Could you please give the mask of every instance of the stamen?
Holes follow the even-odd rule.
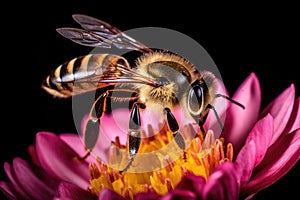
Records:
[[[194,160],[196,164],[200,166],[201,164],[201,163],[198,156],[197,157],[196,153],[192,152],[190,152],[190,154]]]
[[[162,184],[166,183],[165,182],[165,179],[162,173],[160,172],[162,171],[156,171],[156,173],[158,177]]]
[[[166,178],[165,181],[165,183],[167,187],[168,192],[170,192],[173,188],[171,184],[171,182],[169,178]]]
[[[227,146],[226,156],[228,159],[228,160],[232,161],[233,159],[233,147],[231,143],[230,142]]]
[[[166,155],[163,159],[163,163],[165,167],[166,165],[166,168],[167,172],[171,172],[174,165],[174,163],[172,161],[170,156],[168,155]]]
[[[91,186],[87,188],[88,191],[97,195],[105,188],[109,188],[122,195],[127,198],[132,200],[135,195],[140,192],[155,192],[158,194],[163,195],[174,189],[183,177],[190,173],[194,174],[198,176],[202,176],[207,180],[210,175],[219,164],[223,162],[232,161],[233,157],[233,149],[232,144],[227,144],[225,153],[223,138],[215,139],[213,131],[209,130],[206,134],[204,139],[202,134],[193,132],[194,128],[190,125],[184,126],[183,135],[186,143],[190,143],[190,145],[186,145],[185,153],[186,159],[182,156],[178,157],[172,144],[174,138],[171,132],[168,132],[166,126],[156,134],[151,133],[153,130],[150,125],[148,129],[151,139],[145,137],[145,132],[141,131],[143,140],[139,149],[139,153],[147,153],[159,150],[170,144],[169,148],[155,154],[155,159],[157,160],[157,164],[161,164],[162,168],[152,172],[136,173],[132,173],[125,171],[120,175],[119,169],[123,169],[123,165],[127,165],[129,161],[127,146],[121,144],[120,139],[116,136],[116,141],[110,146],[108,158],[109,162],[108,165],[98,158],[95,163],[91,163],[89,166]],[[140,159],[139,154],[135,158],[133,167],[142,168],[146,165]],[[148,160],[154,160],[152,158]]]
[[[196,137],[198,138],[195,138],[195,152],[198,153],[201,151],[202,147],[202,143],[203,139],[201,142],[200,138]]]
[[[110,164],[112,164],[112,165],[117,163],[118,159],[117,161],[117,156],[120,154],[119,149],[120,148],[115,145],[113,144],[112,143],[109,149],[109,154],[108,159]]]
[[[108,169],[106,164],[101,160],[100,159],[96,159],[96,161],[100,169],[100,172],[104,172],[108,170],[106,169]]]
[[[208,130],[204,140],[202,144],[202,150],[206,150],[211,148],[215,142],[214,134],[213,131],[209,130]]]
[[[100,172],[96,164],[94,163],[90,163],[89,166],[89,170],[91,179],[96,179],[100,177]]]

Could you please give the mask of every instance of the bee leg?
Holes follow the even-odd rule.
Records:
[[[97,98],[92,107],[90,111],[90,118],[87,122],[84,132],[84,138],[83,136],[85,148],[87,152],[84,156],[80,157],[77,157],[78,160],[85,160],[91,153],[97,142],[100,132],[100,120],[105,110],[105,101],[108,96],[108,91],[104,93],[103,93]]]
[[[87,152],[84,156],[76,158],[79,160],[84,160],[91,154],[92,150],[96,144],[97,139],[98,139],[100,128],[100,119],[94,118],[96,119],[93,118],[89,119],[87,123],[85,128],[84,141],[85,148]]]
[[[125,171],[127,171],[132,164],[134,160],[134,158],[138,152],[140,145],[141,141],[140,134],[141,121],[140,120],[139,103],[135,103],[131,111],[129,123],[129,152],[130,160],[126,167],[121,171],[119,172],[122,173]]]
[[[185,145],[185,141],[182,135],[179,131],[179,126],[176,119],[172,113],[171,112],[169,108],[165,108],[164,110],[166,114],[167,118],[167,122],[169,129],[172,133],[176,143],[181,150],[183,150],[183,155],[185,160],[186,158],[186,154],[185,150],[186,146]]]
[[[200,130],[204,136],[206,133],[206,131],[204,127],[204,122],[205,122],[208,115],[206,114],[207,115],[202,116],[204,115],[200,115],[198,123]]]

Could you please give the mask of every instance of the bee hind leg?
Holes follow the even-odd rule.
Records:
[[[128,170],[132,164],[136,155],[138,152],[140,145],[141,141],[141,137],[140,128],[141,127],[140,114],[139,107],[145,108],[145,104],[137,103],[138,102],[134,103],[133,107],[131,111],[129,122],[129,133],[128,144],[130,160],[129,162],[124,169],[119,172],[122,173]]]
[[[102,93],[95,101],[92,106],[89,114],[89,118],[85,126],[83,138],[84,142],[85,149],[87,152],[85,155],[81,156],[82,157],[78,156],[75,158],[80,161],[84,160],[91,155],[92,150],[96,145],[100,132],[100,120],[102,117],[105,111],[105,107],[106,99],[109,94],[108,90],[107,92]]]
[[[173,138],[174,136],[175,141],[178,146],[183,152],[183,158],[186,159],[186,154],[185,150],[186,148],[185,141],[182,135],[179,131],[179,126],[177,121],[175,117],[172,113],[170,109],[169,108],[165,108],[164,110],[167,118],[167,124],[169,129],[173,134]]]

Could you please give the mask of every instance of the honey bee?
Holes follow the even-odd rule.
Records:
[[[138,152],[141,141],[141,121],[140,112],[147,107],[150,108],[155,105],[160,105],[165,117],[167,126],[173,134],[176,144],[184,151],[186,147],[183,136],[180,132],[178,123],[172,111],[180,105],[186,113],[193,117],[203,133],[205,133],[203,126],[208,114],[211,109],[214,112],[218,122],[223,130],[223,126],[213,105],[214,99],[218,97],[222,97],[242,107],[244,106],[222,94],[216,94],[217,85],[215,75],[208,71],[198,71],[196,67],[189,61],[179,55],[163,50],[154,50],[139,42],[124,33],[117,28],[101,20],[86,15],[76,14],[71,17],[83,28],[58,28],[57,32],[74,42],[84,46],[110,48],[113,46],[119,49],[125,49],[139,52],[142,54],[135,59],[135,65],[129,64],[128,60],[122,56],[111,54],[90,54],[75,58],[59,66],[48,75],[42,84],[42,88],[51,94],[58,97],[67,98],[90,91],[97,90],[101,91],[96,97],[90,111],[90,117],[86,124],[84,136],[84,143],[87,154],[80,159],[84,159],[89,155],[95,146],[100,130],[101,119],[106,110],[106,103],[108,99],[119,101],[129,101],[133,102],[130,112],[128,128],[128,149],[130,158],[130,162],[121,172],[128,170],[135,156]],[[120,95],[127,92],[129,96]]]

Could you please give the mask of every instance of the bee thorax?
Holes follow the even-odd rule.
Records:
[[[147,105],[159,104],[164,107],[171,107],[171,108],[178,104],[178,98],[175,92],[175,84],[173,83],[167,85],[158,87],[156,88],[149,86],[144,86],[141,88],[140,89],[140,99]]]

